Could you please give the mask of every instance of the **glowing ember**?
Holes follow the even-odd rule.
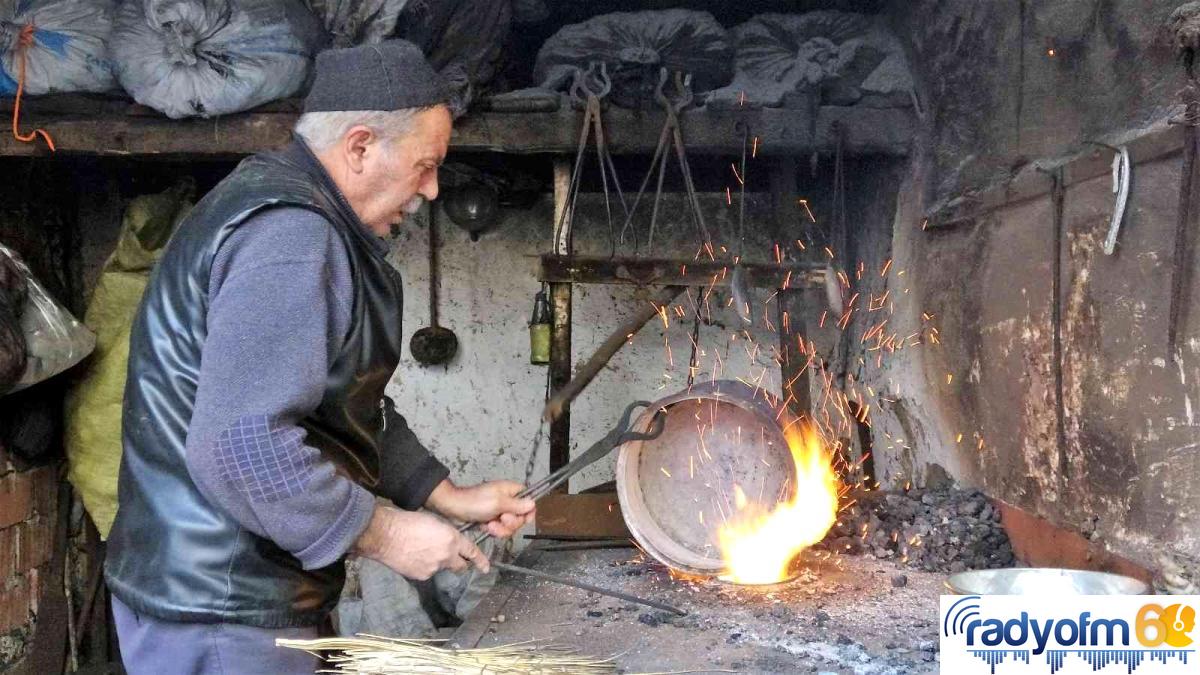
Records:
[[[772,584],[788,579],[790,563],[803,549],[821,540],[835,522],[838,510],[839,482],[831,464],[831,458],[815,429],[805,424],[790,426],[785,435],[794,462],[796,481],[794,495],[790,501],[777,503],[770,513],[762,504],[749,501],[740,486],[734,486],[736,513],[718,529],[718,541],[727,570],[721,579],[739,584]]]

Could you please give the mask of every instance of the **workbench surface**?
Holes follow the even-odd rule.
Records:
[[[936,673],[938,602],[944,575],[906,570],[897,563],[858,556],[831,556],[824,552],[807,554],[801,575],[790,584],[765,588],[732,586],[718,581],[677,579],[635,549],[545,552],[530,548],[516,563],[673,605],[690,613],[683,617],[545,581],[507,573],[450,640],[461,647],[485,647],[539,639],[592,656],[613,657],[624,672],[660,672],[667,671],[773,673],[833,672],[852,673]]]

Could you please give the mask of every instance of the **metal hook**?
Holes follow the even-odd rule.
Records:
[[[693,95],[691,85],[692,75],[683,73],[679,71],[673,71],[673,81],[676,99],[672,101],[666,94],[666,84],[671,73],[664,67],[659,70],[659,78],[655,93],[655,100],[670,114],[680,112],[693,102]]]
[[[607,72],[607,66],[605,62],[590,61],[586,70],[579,68],[574,69],[571,95],[574,100],[582,102],[591,97],[602,99],[611,92],[611,81]]]

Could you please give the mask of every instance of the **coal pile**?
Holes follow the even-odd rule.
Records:
[[[1015,561],[1010,541],[1000,524],[1000,513],[988,498],[978,491],[947,486],[934,489],[913,489],[906,491],[858,491],[846,499],[855,501],[840,514],[838,521],[819,547],[845,554],[860,554],[894,560],[915,569],[933,572],[958,572],[967,570],[1011,567]]]

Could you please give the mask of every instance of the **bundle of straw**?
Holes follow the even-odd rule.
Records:
[[[317,671],[321,673],[372,675],[403,675],[422,673],[455,675],[459,674],[490,675],[545,674],[596,675],[618,673],[617,665],[610,659],[599,659],[577,656],[569,649],[537,645],[531,641],[489,648],[459,649],[437,646],[438,640],[395,639],[369,635],[359,635],[353,638],[330,638],[311,640],[278,639],[277,646],[303,650],[323,657],[334,668]]]

